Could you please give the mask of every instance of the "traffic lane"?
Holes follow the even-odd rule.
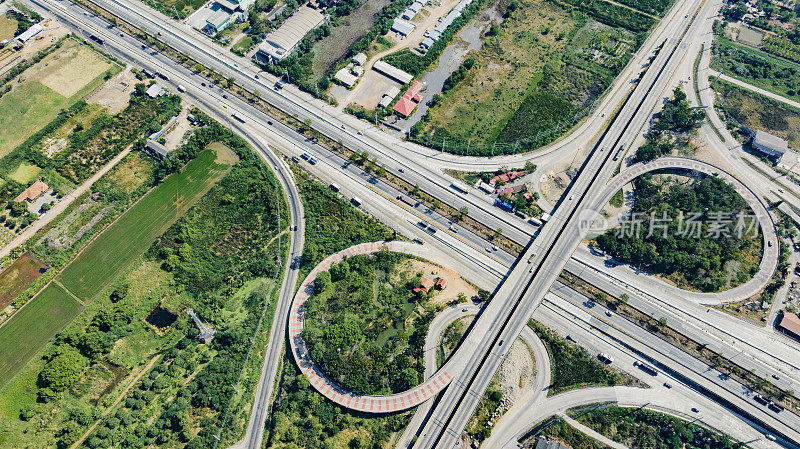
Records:
[[[624,336],[634,339],[652,350],[656,351],[661,355],[656,360],[669,366],[670,361],[674,362],[701,376],[706,380],[720,387],[726,392],[734,395],[746,402],[749,406],[754,406],[773,420],[793,429],[800,429],[800,417],[790,412],[774,413],[766,407],[761,407],[752,399],[753,391],[688,354],[679,348],[663,340],[626,319],[616,314],[574,290],[563,288],[549,294],[548,300],[559,305],[576,316],[588,313],[591,317],[588,321],[590,325],[612,336]],[[611,317],[606,314],[611,312]]]

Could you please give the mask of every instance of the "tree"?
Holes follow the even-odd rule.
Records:
[[[43,203],[40,209],[41,209],[42,212],[46,212],[50,210],[52,206],[51,203]]]
[[[21,215],[27,212],[28,210],[28,206],[26,202],[22,201],[23,202],[14,202],[11,207],[12,215],[17,216]]]
[[[503,232],[501,228],[497,228],[494,233],[491,237],[491,241],[492,239],[493,241],[497,239],[501,236]]]
[[[629,296],[625,293],[624,293],[620,295],[618,299],[618,303],[621,305],[627,304],[629,300]]]
[[[78,351],[72,348],[68,348],[48,361],[44,366],[39,375],[40,384],[44,388],[49,389],[56,393],[60,393],[71,387],[74,382],[80,377],[87,365],[86,360]]]

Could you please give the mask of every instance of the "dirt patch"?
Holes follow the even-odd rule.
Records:
[[[130,97],[137,80],[128,66],[126,69],[107,81],[100,87],[87,97],[87,103],[100,105],[108,111],[112,115],[122,111],[128,106]]]
[[[44,29],[33,39],[28,41],[19,53],[20,57],[27,59],[42,50],[43,50],[65,35],[69,34],[69,31],[58,22],[47,19],[39,23]]]
[[[37,73],[33,75],[40,83],[65,97],[69,98],[77,93],[90,82],[112,67],[111,64],[104,58],[90,48],[72,40],[67,40],[59,52],[54,53],[48,63],[40,65]]]
[[[525,342],[518,338],[512,346],[506,357],[502,363],[498,372],[498,378],[503,395],[500,408],[507,408],[514,404],[517,399],[532,391],[535,379],[535,370],[534,359],[531,351]]]
[[[184,108],[179,115],[177,120],[174,126],[167,134],[163,136],[165,140],[165,146],[171,151],[176,149],[181,144],[186,133],[191,129],[191,125],[188,120],[188,108]]]
[[[409,262],[411,269],[414,273],[421,272],[426,276],[432,279],[437,277],[445,279],[447,283],[446,288],[434,296],[430,301],[435,304],[445,304],[457,300],[459,293],[464,293],[468,299],[477,295],[478,289],[452,270],[430,262],[418,260],[410,260]]]
[[[46,266],[29,253],[25,253],[7,268],[0,273],[0,309],[14,301],[16,297],[29,287],[33,282],[37,278],[46,271]]]

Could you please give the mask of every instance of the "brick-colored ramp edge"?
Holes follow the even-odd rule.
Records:
[[[438,370],[431,378],[422,384],[401,393],[382,396],[360,395],[346,390],[328,378],[316,365],[311,358],[306,342],[301,338],[304,325],[305,303],[313,292],[313,282],[318,274],[329,269],[335,264],[349,257],[370,254],[382,251],[389,251],[414,254],[417,244],[405,242],[371,242],[352,246],[330,256],[318,264],[304,280],[295,296],[291,307],[289,321],[289,340],[292,353],[299,368],[308,379],[313,388],[330,400],[346,408],[371,413],[393,413],[414,407],[436,395],[453,379],[448,372],[449,363]]]

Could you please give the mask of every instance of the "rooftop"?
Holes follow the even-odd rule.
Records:
[[[15,202],[30,201],[35,199],[48,190],[49,190],[49,186],[43,182],[38,178],[37,181],[26,189],[19,195],[14,199]]]
[[[770,149],[777,152],[783,153],[788,150],[788,142],[784,139],[764,131],[756,129],[753,141],[753,145],[757,147]]]
[[[784,312],[783,316],[778,326],[800,337],[800,317],[794,313]]]

